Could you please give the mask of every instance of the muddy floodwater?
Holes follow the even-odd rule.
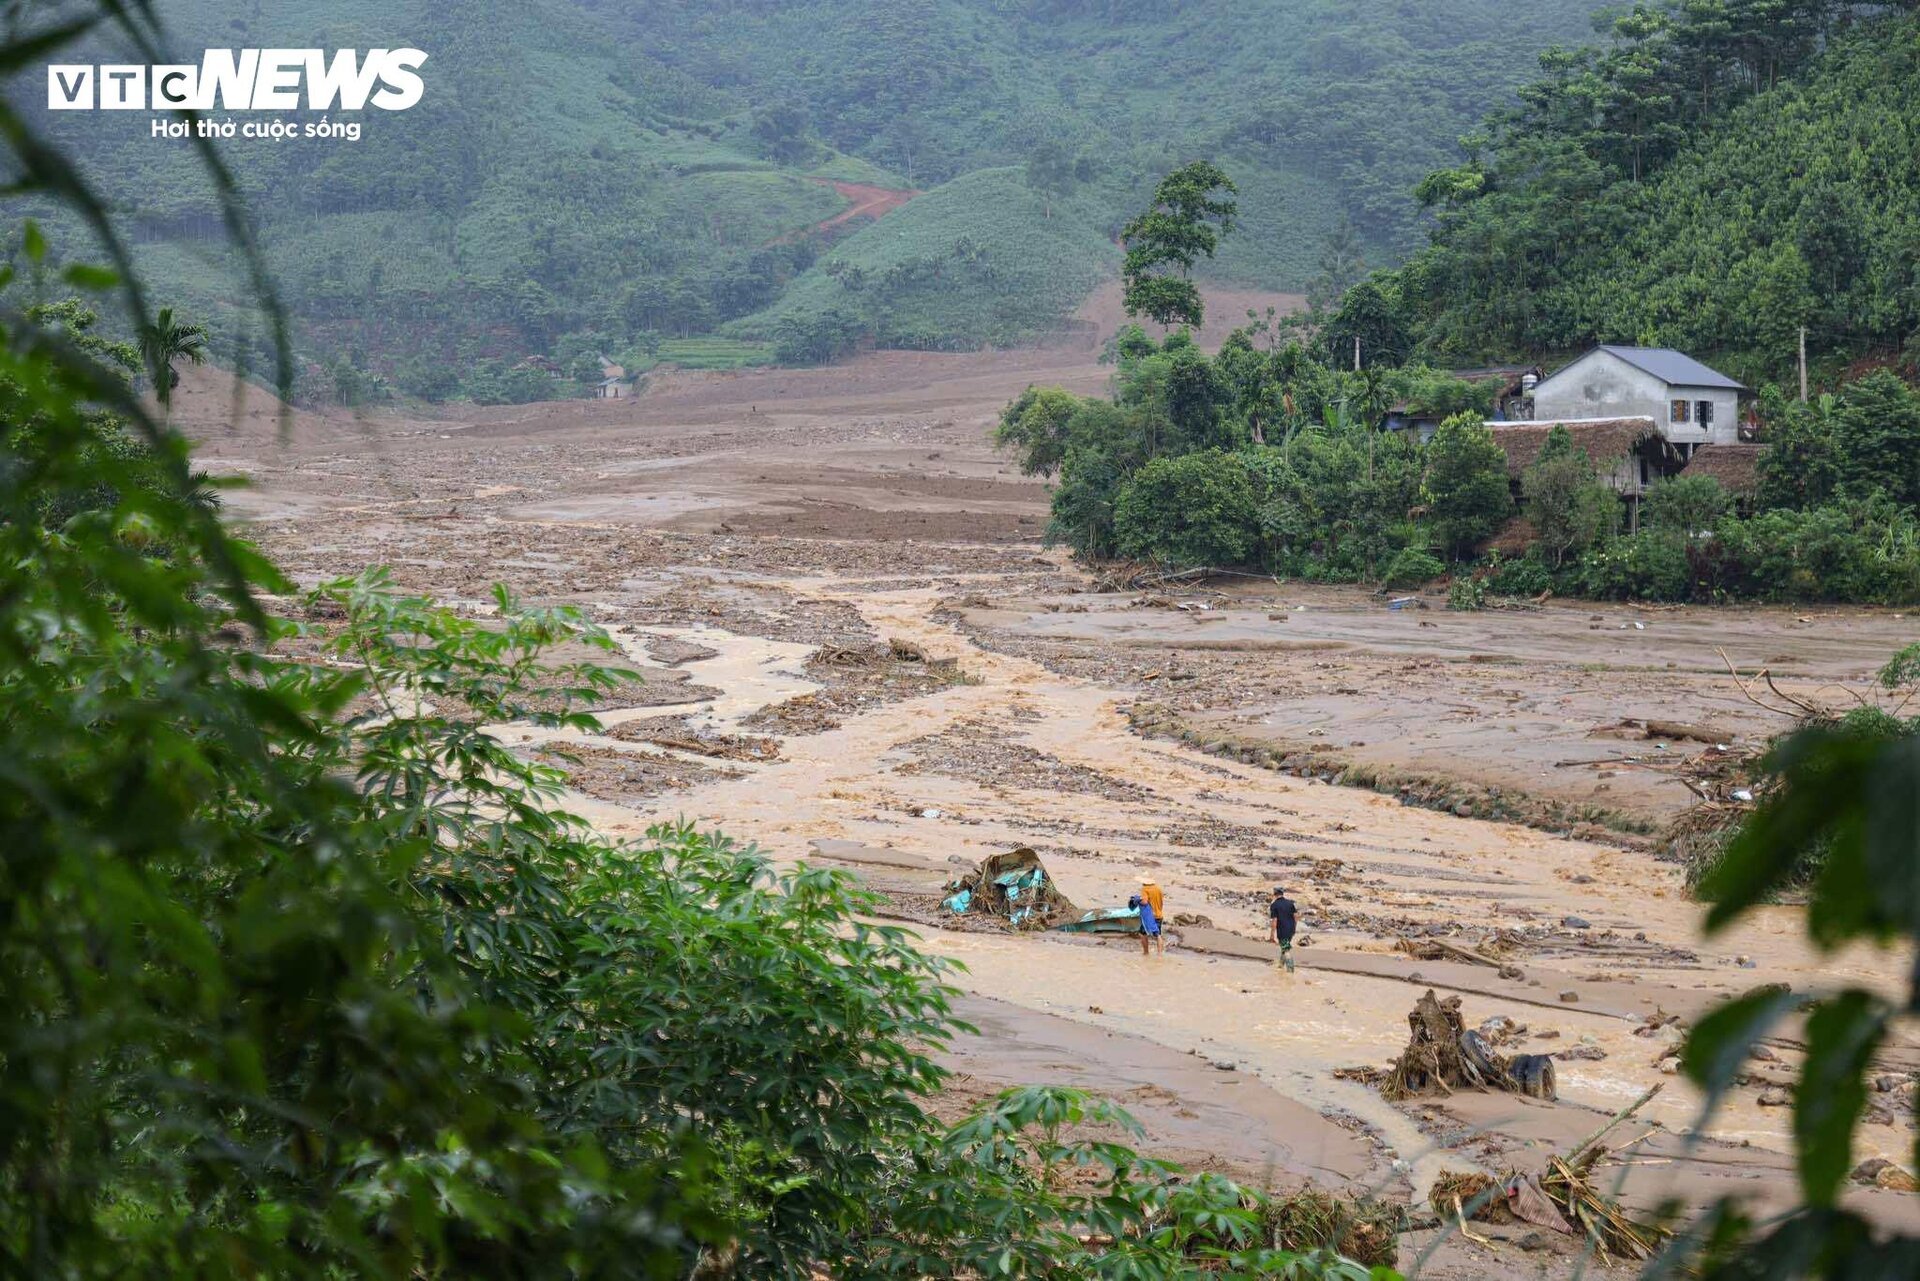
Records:
[[[1547,601],[1462,616],[1442,602],[1255,580],[1112,590],[1042,545],[1047,494],[988,446],[997,411],[1031,381],[1097,392],[1108,376],[1088,347],[982,354],[874,353],[839,369],[661,376],[635,400],[474,409],[433,417],[296,415],[285,431],[267,402],[194,370],[174,413],[200,436],[206,466],[253,482],[232,503],[270,554],[307,583],[384,563],[402,585],[478,606],[495,581],[534,601],[577,603],[610,629],[646,683],[607,709],[601,731],[556,743],[521,726],[499,731],[529,753],[568,749],[577,809],[614,835],[689,816],[791,861],[828,862],[864,878],[936,953],[964,964],[962,1015],[981,1030],[943,1054],[956,1073],[941,1112],[956,1114],[1005,1085],[1047,1080],[1114,1096],[1140,1119],[1155,1153],[1249,1179],[1421,1199],[1440,1170],[1535,1167],[1656,1083],[1666,1087],[1633,1120],[1630,1153],[1603,1169],[1631,1206],[1741,1194],[1776,1209],[1792,1191],[1788,1114],[1767,1091],[1794,1078],[1800,1047],[1790,1026],[1771,1042],[1709,1128],[1671,1061],[1688,1022],[1721,998],[1774,982],[1805,992],[1846,981],[1897,992],[1907,957],[1864,949],[1820,956],[1785,906],[1709,940],[1660,834],[1698,800],[1683,764],[1752,749],[1784,724],[1742,695],[1726,668],[1768,666],[1785,689],[1856,690],[1920,626],[1889,610],[1651,609]],[[948,926],[936,908],[944,883],[987,855],[1022,844],[1038,852],[1065,896],[1084,907],[1121,903],[1145,875],[1163,886],[1174,945],[1149,959],[1131,942]],[[1350,1069],[1382,1066],[1406,1043],[1408,1010],[1425,990],[1461,996],[1468,1026],[1503,1017],[1506,1053],[1556,1053],[1558,1101],[1474,1093],[1392,1104]],[[1571,1276],[1584,1262],[1565,1241],[1522,1251],[1514,1230],[1489,1227],[1490,1241],[1440,1241],[1425,1276]],[[1918,1047],[1908,1038],[1888,1047],[1856,1156],[1911,1160]],[[1301,905],[1297,972],[1278,971],[1265,941],[1264,899],[1279,884]],[[1883,1221],[1912,1219],[1914,1197],[1862,1186],[1848,1198]],[[1503,965],[1473,964],[1423,941],[1500,948]],[[1436,1235],[1416,1230],[1403,1240],[1409,1265]]]

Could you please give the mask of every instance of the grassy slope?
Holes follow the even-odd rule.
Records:
[[[790,286],[777,305],[735,323],[734,333],[769,338],[782,317],[840,309],[863,317],[885,345],[940,346],[956,341],[1009,344],[1046,331],[1114,269],[1119,253],[1099,230],[1100,205],[1086,196],[1054,201],[1050,219],[1042,200],[1024,184],[1018,171],[998,168],[965,175],[941,186],[847,238]]]
[[[407,41],[429,50],[427,101],[402,117],[367,111],[359,143],[227,144],[309,351],[352,354],[381,370],[409,354],[434,361],[543,352],[568,331],[595,331],[617,346],[640,326],[630,293],[664,284],[697,301],[664,331],[764,334],[781,315],[836,305],[870,318],[883,340],[961,346],[1024,337],[1064,317],[1117,260],[1111,237],[1165,169],[1201,154],[1219,157],[1242,184],[1243,225],[1207,274],[1250,285],[1297,287],[1310,275],[1320,240],[1354,201],[1349,170],[1383,174],[1396,202],[1403,178],[1453,139],[1442,103],[1413,101],[1387,131],[1342,136],[1340,157],[1311,156],[1247,119],[1315,85],[1310,121],[1335,120],[1391,67],[1407,68],[1440,99],[1485,98],[1531,63],[1521,45],[1573,30],[1590,0],[1551,0],[1518,37],[1489,0],[1394,4],[1363,15],[1331,0],[1172,5],[1046,0],[1014,7],[985,0],[819,0],[801,5],[750,0],[531,0],[505,7],[474,0],[316,0],[297,6],[161,0],[175,46],[374,47]],[[81,142],[101,183],[137,218],[162,293],[195,315],[232,319],[225,302],[242,295],[218,246],[211,200],[183,145],[151,142],[133,112],[118,138],[101,116],[55,120],[63,137]],[[769,246],[845,208],[832,188],[809,177],[928,187],[929,195],[832,248],[827,257],[879,274],[914,261],[933,274],[854,296],[820,266],[769,261]],[[1046,219],[1015,169],[1047,137],[1092,160],[1098,173]],[[820,148],[790,171],[771,164],[749,130],[754,109],[789,100],[809,107]],[[974,246],[964,271],[928,268],[958,244]],[[759,293],[721,290],[719,281],[758,272]],[[1498,38],[1504,63],[1490,68],[1474,42]]]

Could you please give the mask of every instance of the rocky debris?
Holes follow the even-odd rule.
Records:
[[[1763,1107],[1781,1107],[1790,1106],[1792,1102],[1792,1095],[1787,1089],[1781,1086],[1776,1085],[1768,1087],[1762,1091],[1757,1100],[1758,1104]]]
[[[677,666],[688,662],[699,661],[716,657],[719,651],[684,638],[664,635],[649,635],[644,643],[648,655],[656,661],[669,666]]]
[[[621,723],[605,731],[607,737],[629,742],[636,742],[713,759],[743,762],[770,762],[780,758],[778,741],[769,737],[726,734],[696,726],[684,717],[659,717]]]
[[[1518,1023],[1512,1018],[1502,1015],[1494,1015],[1482,1021],[1478,1029],[1480,1033],[1489,1043],[1497,1046],[1508,1044],[1527,1035],[1528,1029],[1526,1025]]]
[[[1563,1003],[1577,1003],[1580,997],[1576,991],[1568,990],[1560,993],[1557,999]]]
[[[987,789],[1006,787],[1060,794],[1084,795],[1126,804],[1144,804],[1156,799],[1151,789],[1109,773],[1066,762],[1011,739],[1004,725],[974,719],[901,745],[910,758],[894,770],[902,776],[933,775],[959,779]]]
[[[954,660],[931,661],[898,659],[885,645],[864,646],[835,643],[821,646],[806,662],[806,673],[823,688],[755,711],[741,721],[742,727],[802,737],[839,728],[844,717],[861,714],[883,706],[947,689],[968,679]]]
[[[618,749],[589,744],[568,744],[563,750],[556,747],[541,748],[530,754],[535,758],[562,770],[569,786],[591,797],[617,804],[627,804],[672,790],[678,790],[714,780],[741,777],[738,771],[709,768],[663,754]]]
[[[1684,1033],[1684,1024],[1680,1016],[1666,1013],[1663,1008],[1656,1006],[1654,1011],[1644,1016],[1641,1024],[1634,1029],[1634,1035],[1639,1038],[1670,1043],[1678,1040]]]
[[[1593,1061],[1604,1060],[1607,1056],[1606,1051],[1590,1037],[1584,1037],[1576,1044],[1554,1052],[1554,1057],[1564,1060]]]
[[[1911,1172],[1892,1165],[1879,1171],[1874,1180],[1876,1186],[1883,1189],[1905,1192],[1920,1191],[1920,1180]]]
[[[1849,1178],[1853,1183],[1863,1186],[1874,1186],[1880,1173],[1884,1170],[1896,1167],[1894,1163],[1884,1158],[1875,1157],[1864,1160],[1857,1164],[1850,1173]]]

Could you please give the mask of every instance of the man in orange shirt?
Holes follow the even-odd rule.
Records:
[[[1162,924],[1162,931],[1155,940],[1159,952],[1164,955],[1164,925],[1165,919],[1163,891],[1152,877],[1142,878],[1140,885],[1140,896],[1152,907],[1155,918]]]

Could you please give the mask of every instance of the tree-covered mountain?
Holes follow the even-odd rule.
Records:
[[[1920,20],[1912,4],[1856,5],[1827,0],[1690,0],[1674,7],[1640,7],[1619,21],[1610,46],[1549,57],[1539,78],[1481,132],[1466,163],[1434,173],[1421,194],[1441,211],[1428,247],[1350,295],[1339,328],[1366,331],[1372,345],[1446,361],[1552,355],[1604,341],[1678,346],[1707,357],[1755,384],[1790,373],[1803,325],[1818,374],[1868,360],[1913,359],[1920,328]]]
[[[1314,272],[1323,242],[1342,225],[1376,265],[1416,241],[1422,215],[1409,193],[1426,171],[1457,156],[1454,139],[1528,73],[1542,48],[1584,30],[1590,0],[1550,0],[1519,21],[1491,0],[1358,7],[1326,0],[1143,4],[1140,0],[717,0],[526,0],[518,4],[163,0],[156,6],[170,45],[193,62],[203,47],[418,47],[428,52],[425,100],[405,115],[364,112],[361,140],[224,143],[309,356],[349,362],[424,395],[493,389],[528,356],[550,356],[568,372],[599,349],[645,361],[657,341],[726,332],[763,344],[821,336],[927,347],[1018,341],[1049,329],[1118,261],[1111,238],[1161,172],[1203,154],[1228,167],[1244,191],[1245,228],[1210,270],[1239,283],[1298,289]],[[146,113],[50,115],[47,121],[135,227],[157,286],[231,342],[240,315],[210,187],[183,143],[148,138]],[[924,192],[902,210],[838,243],[809,231],[850,206],[833,181]],[[31,110],[43,99],[36,67],[9,92]]]

